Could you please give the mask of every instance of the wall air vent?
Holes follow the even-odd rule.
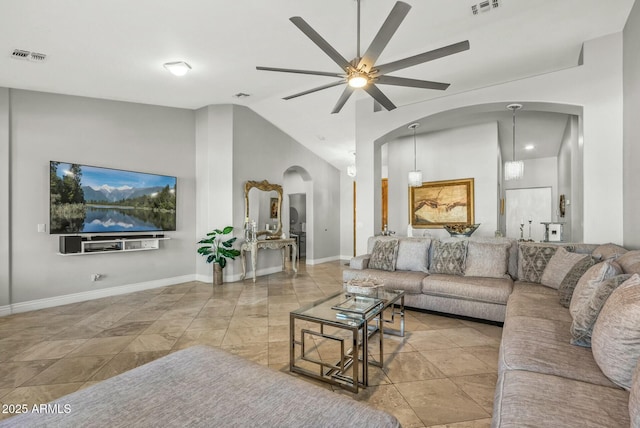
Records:
[[[11,54],[11,58],[23,60],[28,60],[34,62],[42,62],[46,60],[47,55],[42,53],[33,52],[19,49],[14,49]]]
[[[486,12],[492,9],[500,6],[500,0],[484,0],[476,4],[471,5],[471,10],[473,15],[478,15],[483,12]]]

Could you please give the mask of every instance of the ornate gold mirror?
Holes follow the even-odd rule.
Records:
[[[282,206],[283,194],[282,186],[275,184],[271,184],[266,180],[261,181],[247,181],[245,184],[245,218],[250,222],[256,222],[257,235],[258,239],[276,239],[281,237],[282,233],[281,210]]]

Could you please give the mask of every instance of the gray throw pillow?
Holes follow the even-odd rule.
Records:
[[[580,299],[580,303],[576,305],[575,312],[570,330],[572,335],[571,343],[575,345],[586,347],[591,347],[591,338],[594,325],[602,308],[612,292],[633,275],[628,274],[623,274],[612,277],[601,282],[594,288],[586,299]]]
[[[465,265],[468,241],[464,240],[449,242],[444,242],[437,240],[433,243],[432,261],[431,259],[430,273],[440,274],[463,275],[465,270]]]
[[[376,269],[388,271],[395,271],[396,260],[398,249],[398,239],[391,239],[393,240],[376,241],[372,251],[368,266],[371,269]]]
[[[595,264],[595,260],[589,256],[576,263],[566,275],[560,284],[558,290],[559,298],[559,302],[563,307],[568,308],[570,307],[570,303],[576,287],[579,281],[588,270]]]
[[[580,279],[577,284],[571,298],[569,308],[572,318],[575,318],[579,311],[579,309],[590,297],[598,286],[604,281],[615,276],[623,273],[617,263],[612,261],[607,260],[597,264],[588,269]]]
[[[579,254],[570,252],[562,247],[557,249],[553,256],[549,260],[545,268],[541,277],[541,283],[546,286],[553,288],[558,289],[560,285],[566,276],[576,264],[589,257],[587,254]]]
[[[431,240],[428,238],[400,238],[398,246],[398,253],[396,263],[396,269],[399,270],[409,271],[428,272],[428,256]]]
[[[596,321],[592,335],[592,350],[595,361],[603,372],[611,381],[627,390],[631,389],[632,377],[640,356],[640,300],[640,278],[639,274],[635,274],[612,292],[607,300]]]
[[[603,244],[594,249],[591,255],[598,260],[604,261],[605,260],[614,260],[624,254],[628,252],[628,250],[618,245],[611,243],[606,243],[608,244]]]
[[[518,263],[518,280],[535,283],[541,283],[541,279],[544,271],[548,263],[559,247],[559,246],[550,244],[530,243],[519,244]]]
[[[469,241],[468,244],[464,276],[498,278],[505,278],[508,270],[509,249],[512,244],[508,242],[502,243],[497,243]]]

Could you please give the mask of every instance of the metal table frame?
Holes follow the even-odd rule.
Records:
[[[290,312],[290,371],[308,376],[331,384],[338,385],[350,391],[357,393],[360,386],[366,387],[369,383],[369,364],[380,367],[384,365],[384,333],[400,336],[404,336],[404,291],[395,290],[391,292],[385,292],[373,309],[365,313],[360,317],[355,315],[351,318],[339,320],[335,318],[322,317],[305,314],[305,311],[336,300],[339,296],[346,298],[351,297],[351,293],[340,292],[298,310]],[[314,336],[338,342],[340,346],[340,359],[334,365],[308,356],[306,351],[310,348],[305,337]],[[379,362],[368,359],[368,341],[375,333],[379,333]],[[300,359],[317,365],[319,371],[315,372],[296,364],[296,346],[300,347]],[[334,327],[349,331],[351,333],[348,339],[330,334],[324,332],[326,326]],[[319,325],[319,332],[306,328],[296,328],[296,320],[309,322]],[[396,316],[400,316],[400,329],[385,328],[385,324],[394,322]],[[386,320],[384,314],[387,309],[391,309],[391,317]],[[300,336],[298,340],[296,336],[299,330]],[[338,314],[337,310],[330,313]]]

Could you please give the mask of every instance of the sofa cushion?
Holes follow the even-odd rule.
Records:
[[[400,238],[398,246],[398,251],[395,270],[428,272],[428,262],[429,250],[431,239],[427,238]]]
[[[433,242],[433,247],[432,258],[430,268],[431,273],[458,275],[463,275],[464,273],[468,241],[466,240],[462,240],[447,242],[437,240]]]
[[[437,274],[431,274],[423,279],[422,293],[430,295],[482,302],[505,304],[507,301],[512,291],[513,281],[509,278],[494,278],[472,277]]]
[[[583,259],[574,265],[561,282],[558,289],[559,301],[562,306],[566,308],[569,308],[573,294],[578,282],[583,276],[595,263],[594,257],[588,256]]]
[[[503,278],[507,275],[510,243],[501,243],[479,242],[469,240],[468,245],[465,263],[465,270],[464,275],[474,277]]]
[[[385,241],[377,241],[374,246],[370,258],[368,267],[371,269],[378,269],[388,271],[394,271],[395,269],[398,250],[398,240],[396,239]]]
[[[592,252],[592,256],[597,259],[602,261],[607,260],[614,260],[629,251],[628,250],[618,245],[611,243],[600,245]]]
[[[640,307],[640,275],[635,274],[615,290],[607,300],[598,317],[593,330],[592,339],[593,354],[596,361],[607,377],[620,386],[628,390],[631,388],[633,374],[640,355]]]
[[[636,428],[640,427],[640,364],[637,364],[634,372],[628,405],[631,422],[631,427]]]
[[[589,257],[588,255],[569,252],[564,248],[560,246],[549,260],[541,276],[541,284],[553,288],[558,289],[565,277],[573,268],[578,263]]]
[[[571,343],[580,346],[591,347],[591,338],[594,325],[603,306],[610,295],[615,289],[632,276],[629,274],[622,274],[610,278],[598,283],[593,288],[589,287],[578,289],[575,297],[576,303],[574,306],[574,310],[571,314],[573,318],[571,329],[572,338]]]
[[[640,273],[640,250],[634,250],[626,253],[619,257],[616,261],[622,268],[624,273],[631,273],[629,274]]]
[[[526,293],[543,294],[552,296],[557,299],[557,290],[544,286],[540,284],[523,281],[515,281],[513,294]]]
[[[541,283],[541,277],[549,261],[559,247],[555,245],[535,243],[523,243],[519,245],[518,270],[518,280],[536,283]]]
[[[513,316],[506,319],[503,330],[499,362],[499,368],[501,373],[507,370],[524,370],[559,376],[584,382],[612,387],[616,387],[601,371],[590,349],[571,345],[570,322],[524,316]]]
[[[568,311],[559,304],[557,297],[553,294],[523,293],[514,293],[509,297],[506,314],[508,318],[516,316],[523,316],[561,321],[570,323],[572,320]]]
[[[570,304],[569,309],[574,319],[578,311],[578,307],[582,307],[603,281],[613,277],[622,273],[620,267],[614,262],[608,260],[599,263],[589,268],[585,274],[581,277],[576,286]]]
[[[353,279],[365,279],[369,277],[374,277],[384,282],[385,288],[392,289],[400,289],[409,293],[420,294],[422,290],[422,281],[428,274],[423,272],[401,271],[388,272],[388,271],[369,269],[360,270],[354,269],[345,269],[343,272],[343,282]]]
[[[630,422],[627,407],[630,395],[626,391],[545,374],[525,371],[509,371],[502,374],[498,381],[493,411],[492,427],[552,427],[573,428],[628,427]]]

